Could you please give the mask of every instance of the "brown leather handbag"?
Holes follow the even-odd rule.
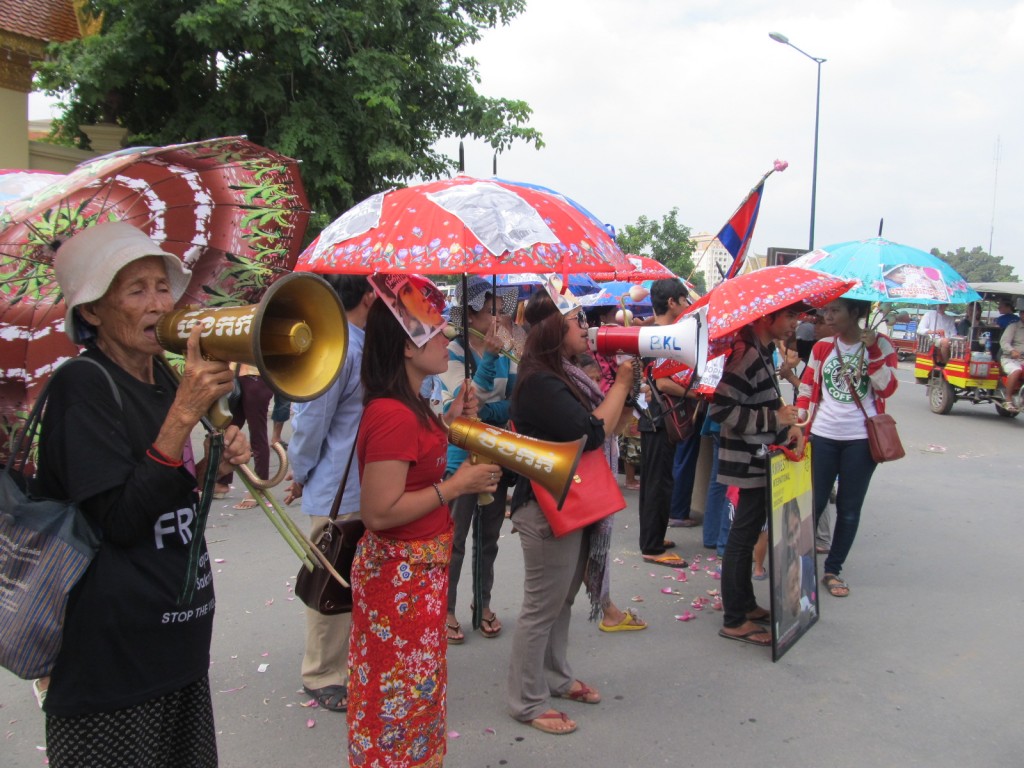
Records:
[[[339,521],[337,517],[356,449],[354,444],[340,485],[332,504],[328,521],[313,543],[346,581],[351,582],[351,570],[358,543],[365,531],[364,523],[358,518]],[[353,603],[351,586],[343,586],[324,567],[317,567],[311,572],[300,566],[294,589],[296,595],[308,607],[324,615],[332,615],[351,612]]]

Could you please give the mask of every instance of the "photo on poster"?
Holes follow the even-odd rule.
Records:
[[[773,661],[778,661],[819,618],[816,562],[814,550],[814,521],[811,482],[811,448],[807,445],[804,459],[794,462],[781,451],[773,451],[769,456],[768,498],[769,516],[769,538]]]
[[[949,303],[949,292],[939,270],[933,267],[924,267],[910,264],[888,265],[882,264],[880,268],[882,273],[882,286],[888,299],[893,301],[930,300],[945,303]]]
[[[436,286],[428,279],[414,274],[375,274],[368,277],[372,288],[402,325],[415,345],[420,348],[431,338],[441,332],[446,324],[443,314],[445,307],[444,297]]]

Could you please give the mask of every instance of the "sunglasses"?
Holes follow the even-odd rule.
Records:
[[[584,312],[580,311],[574,316],[577,324],[581,329],[585,329],[589,327],[588,321],[586,316]]]

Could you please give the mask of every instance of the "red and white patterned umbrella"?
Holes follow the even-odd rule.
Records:
[[[510,274],[528,272],[565,274],[582,272],[595,273],[629,268],[629,262],[600,222],[557,193],[498,179],[484,180],[462,175],[452,178],[379,193],[359,203],[329,225],[300,256],[295,270],[322,273]]]
[[[677,277],[674,273],[663,264],[655,259],[649,257],[630,254],[626,254],[631,268],[617,271],[611,273],[607,272],[593,275],[595,279],[601,281],[609,280],[639,283],[650,280],[657,280]]]

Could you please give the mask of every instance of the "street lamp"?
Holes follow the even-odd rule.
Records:
[[[768,34],[772,40],[790,47],[802,54],[816,63],[817,67],[817,83],[815,117],[811,202],[810,221],[809,250],[814,250],[815,211],[818,156],[818,146],[820,107],[821,75],[821,66],[827,59],[812,56],[796,46],[783,34],[776,32],[772,32]]]

